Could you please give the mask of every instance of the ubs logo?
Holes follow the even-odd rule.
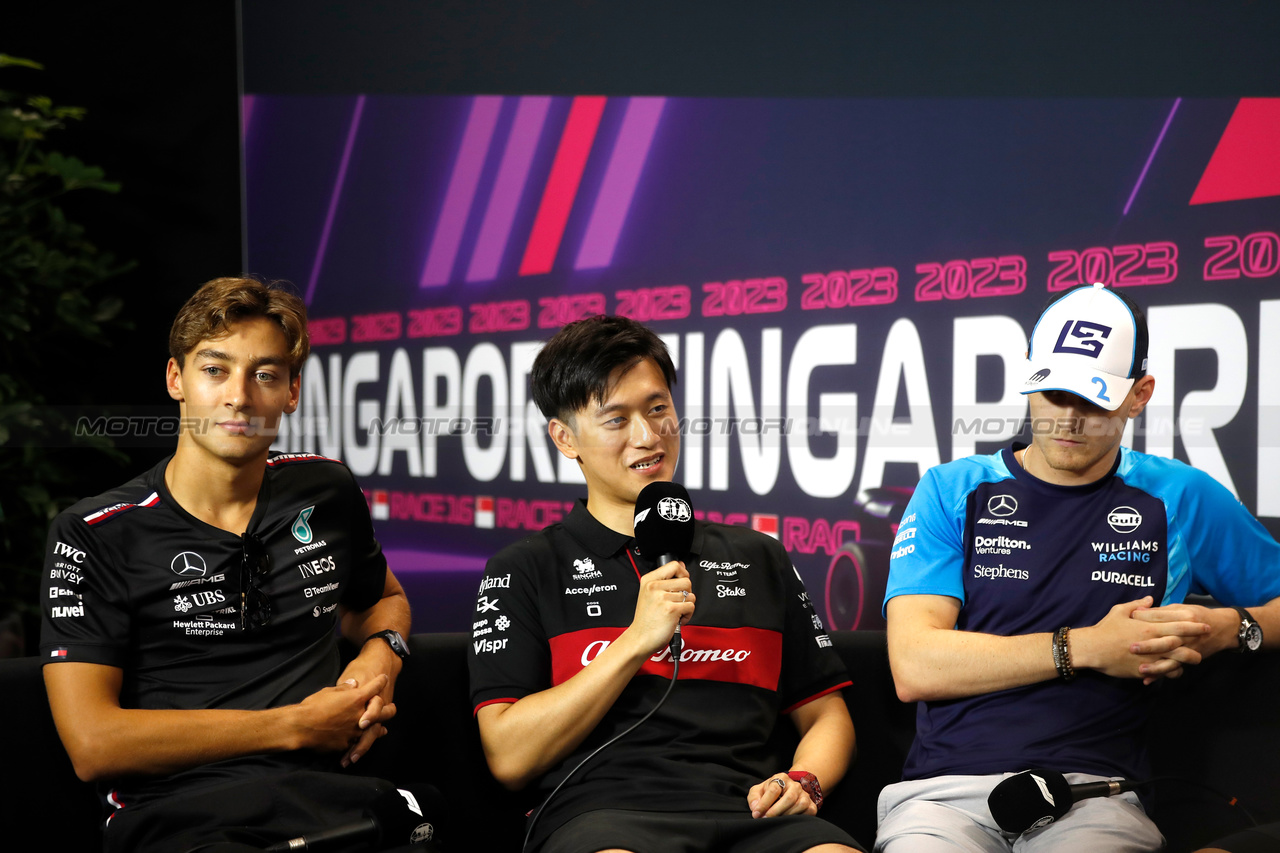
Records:
[[[987,509],[990,514],[999,517],[1006,517],[1012,515],[1017,511],[1018,505],[1017,500],[1010,495],[1003,494],[994,496],[990,499],[987,505]]]
[[[186,551],[176,555],[171,562],[171,570],[176,574],[183,577],[203,577],[207,571],[207,567],[204,558],[197,553]]]
[[[1134,531],[1142,524],[1142,515],[1135,509],[1128,506],[1120,506],[1113,509],[1107,517],[1108,525],[1117,533],[1126,534]]]

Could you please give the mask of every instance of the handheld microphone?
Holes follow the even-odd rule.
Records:
[[[348,850],[355,843],[370,845],[370,850],[433,840],[436,828],[424,813],[438,814],[443,812],[443,797],[435,787],[428,785],[413,785],[402,789],[392,789],[381,794],[365,809],[360,820],[339,826],[308,833],[267,847],[264,853],[286,853],[294,851]]]
[[[643,556],[656,560],[659,565],[686,558],[692,546],[694,531],[694,516],[688,491],[680,484],[669,482],[654,482],[644,487],[637,498],[634,525],[636,544]],[[682,644],[681,629],[678,622],[669,645],[673,656],[678,658]]]
[[[1076,802],[1093,797],[1107,797],[1132,790],[1144,783],[1114,780],[1074,784],[1069,784],[1063,774],[1054,771],[1037,768],[1011,776],[995,786],[988,798],[988,805],[995,821],[1004,831],[1019,834],[1048,825],[1064,815]]]

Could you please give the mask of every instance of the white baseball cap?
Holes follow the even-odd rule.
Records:
[[[1128,297],[1099,283],[1074,288],[1053,302],[1042,312],[1032,332],[1028,348],[1029,374],[1021,393],[1026,394],[1050,390],[1061,390],[1075,394],[1104,409],[1114,411],[1121,405],[1135,381],[1146,373],[1148,336],[1145,318],[1141,309]]]

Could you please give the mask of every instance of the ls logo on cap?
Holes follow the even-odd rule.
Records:
[[[1098,357],[1104,345],[1104,340],[1110,336],[1112,327],[1085,320],[1067,320],[1053,349],[1054,353],[1065,353],[1082,355],[1094,358]],[[1068,336],[1074,338],[1079,345],[1071,346],[1067,344]]]
[[[291,532],[295,539],[304,544],[309,544],[313,538],[313,534],[311,528],[309,527],[308,520],[315,508],[313,505],[302,510],[292,526]]]

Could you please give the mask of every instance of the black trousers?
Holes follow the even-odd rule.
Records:
[[[246,853],[260,851],[272,844],[314,832],[360,822],[367,807],[380,796],[394,790],[395,785],[380,779],[320,771],[295,771],[186,791],[138,806],[126,805],[111,816],[103,833],[106,853],[185,853]],[[351,851],[388,850],[423,850],[407,845],[407,840],[389,839],[374,847],[368,840],[330,849]]]

